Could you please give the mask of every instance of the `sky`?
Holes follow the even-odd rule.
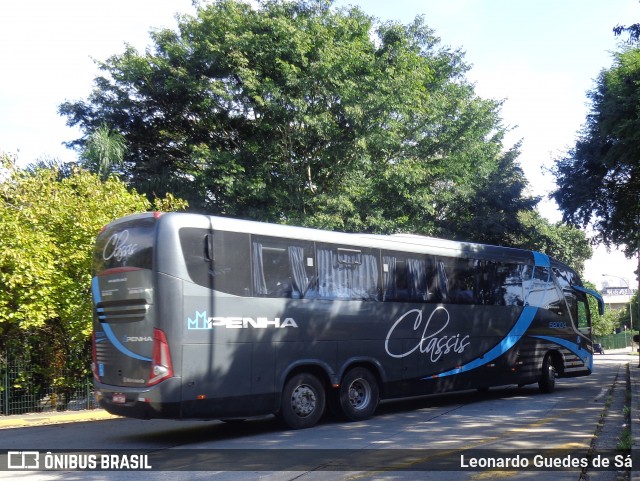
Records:
[[[520,162],[531,185],[532,194],[546,197],[553,188],[553,177],[548,171],[555,159],[572,146],[588,112],[587,91],[593,88],[599,72],[612,66],[612,56],[620,41],[611,31],[616,24],[628,25],[640,21],[640,2],[635,0],[367,0],[337,0],[335,6],[357,5],[368,14],[385,21],[409,22],[421,14],[443,44],[464,51],[466,62],[472,66],[467,75],[480,97],[504,100],[502,115],[504,124],[512,128],[505,142],[507,148],[522,139]],[[65,119],[57,114],[58,106],[66,100],[85,99],[91,91],[98,69],[94,62],[121,53],[128,43],[141,51],[151,44],[149,30],[176,26],[175,14],[195,13],[191,0],[31,0],[1,0],[0,8],[0,150],[16,156],[22,165],[39,159],[56,158],[65,161],[75,160],[77,154],[61,144],[79,137],[79,131],[65,126]],[[628,260],[620,253],[597,248],[593,260],[587,262],[584,278],[600,287],[605,280],[610,285],[637,285],[634,272],[638,261]],[[553,202],[546,200],[540,206],[541,213],[554,223],[562,216]]]

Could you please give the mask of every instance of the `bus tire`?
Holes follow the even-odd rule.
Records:
[[[551,357],[548,353],[544,359],[540,378],[538,382],[538,385],[541,392],[547,394],[553,392],[555,388],[556,376],[556,370],[551,358]]]
[[[282,397],[280,415],[286,425],[293,429],[303,429],[312,427],[320,420],[324,412],[326,401],[326,396],[324,387],[317,377],[308,373],[302,373],[294,376],[288,380],[284,387]]]
[[[339,406],[342,414],[350,421],[358,421],[369,419],[374,413],[378,405],[379,399],[379,386],[376,378],[368,369],[361,367],[357,367],[348,371],[345,375],[342,381],[339,392]]]

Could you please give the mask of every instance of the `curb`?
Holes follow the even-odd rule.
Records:
[[[100,420],[117,419],[121,417],[110,414],[102,409],[87,410],[68,412],[56,412],[46,413],[26,414],[22,416],[14,416],[0,417],[0,429],[7,429],[23,427],[70,423],[77,422],[100,421]]]

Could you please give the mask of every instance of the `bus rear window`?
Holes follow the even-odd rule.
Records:
[[[153,257],[153,247],[155,236],[155,218],[143,218],[126,222],[109,225],[97,238],[94,256],[94,273],[97,275],[107,270],[127,267],[148,269],[152,269]]]

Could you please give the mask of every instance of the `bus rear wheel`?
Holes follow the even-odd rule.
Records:
[[[548,353],[544,359],[542,367],[541,375],[538,384],[539,388],[542,393],[548,394],[553,392],[555,388],[556,376],[556,370],[551,358],[551,357]]]
[[[294,376],[286,383],[283,390],[280,414],[286,425],[293,429],[304,429],[314,426],[320,419],[324,412],[326,401],[326,395],[323,385],[317,377],[308,373],[302,373]]]
[[[374,413],[377,407],[379,400],[379,386],[376,378],[367,368],[357,367],[347,372],[342,381],[339,392],[339,405],[341,413],[350,421],[358,421],[369,419]]]

